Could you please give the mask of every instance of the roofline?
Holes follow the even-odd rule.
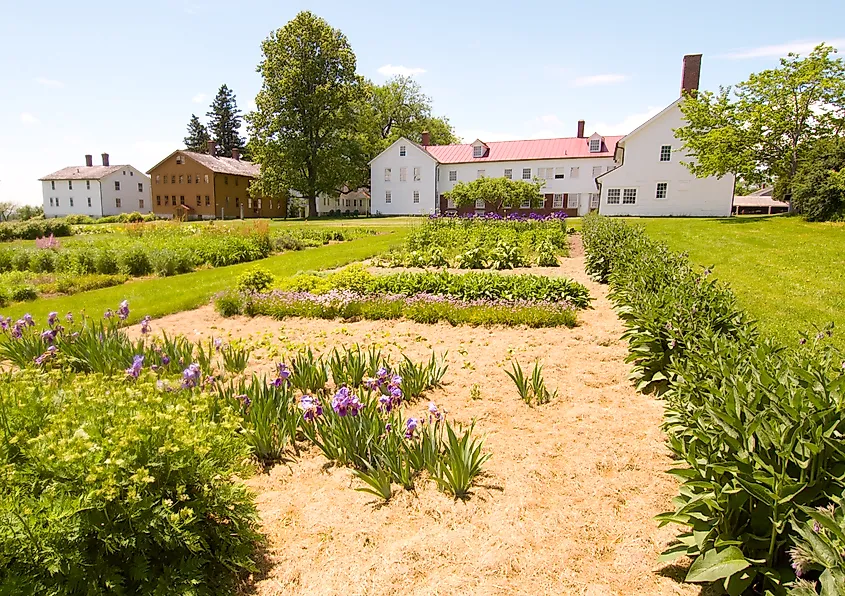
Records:
[[[437,159],[426,150],[424,146],[418,144],[410,140],[403,136],[401,136],[392,143],[368,162],[368,165],[371,166],[375,160],[385,153],[395,145],[401,141],[404,141],[416,147],[421,150],[424,154],[428,155],[436,163],[440,163]]]
[[[491,163],[524,162],[529,161],[548,161],[566,159],[578,159],[613,158],[613,152],[607,152],[603,155],[575,156],[547,157],[537,158],[500,159],[486,160],[483,158],[476,158],[471,161],[449,162],[437,162],[441,165],[457,165],[478,163],[476,164]]]
[[[629,133],[621,138],[617,143],[617,145],[621,143],[623,147],[626,140],[644,128],[654,120],[660,117],[677,105],[683,100],[683,97],[679,97],[662,110],[653,116]]]
[[[153,170],[161,165],[177,153],[182,152],[182,149],[177,149],[169,154],[163,159],[159,162],[150,168],[145,174],[150,175]]]
[[[73,180],[72,178],[48,178],[54,174],[49,174],[37,179],[38,181]],[[82,180],[98,180],[104,178],[117,170],[99,176],[93,177],[82,178]],[[135,167],[130,164],[119,164],[121,165],[107,166],[89,166],[92,167],[101,167],[118,168]],[[61,171],[66,169],[75,167],[80,168],[90,167],[88,166],[68,166],[57,171]],[[137,171],[142,172],[136,168],[135,168]]]

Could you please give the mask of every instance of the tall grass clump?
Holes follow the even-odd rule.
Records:
[[[730,289],[713,279],[708,269],[692,266],[685,256],[649,239],[641,229],[618,220],[589,215],[584,221],[583,233],[588,272],[610,285],[610,294],[624,323],[634,381],[641,390],[654,392],[665,401],[664,429],[678,465],[670,471],[682,484],[673,510],[658,517],[661,524],[675,523],[687,528],[663,555],[665,561],[684,554],[694,559],[686,580],[694,582],[719,582],[730,595],[749,594],[835,594],[834,581],[845,565],[844,553],[827,546],[841,529],[841,499],[843,488],[845,419],[843,355],[825,342],[832,330],[821,329],[787,347],[761,336],[755,323],[742,311]],[[819,511],[828,511],[832,518],[820,520]]]

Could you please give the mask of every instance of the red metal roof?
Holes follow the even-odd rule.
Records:
[[[589,152],[589,138],[580,138],[576,137],[564,138],[496,142],[484,143],[489,149],[484,157],[473,158],[473,144],[430,146],[424,148],[441,163],[462,163],[543,159],[598,157],[612,157],[617,143],[623,136],[603,137],[601,152]]]

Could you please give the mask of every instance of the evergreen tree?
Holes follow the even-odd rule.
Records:
[[[192,114],[191,118],[188,125],[188,135],[183,140],[187,149],[196,152],[206,152],[209,136],[206,126],[202,124],[196,115]]]
[[[228,157],[232,157],[232,149],[239,149],[242,153],[244,146],[244,141],[239,133],[242,118],[237,107],[235,95],[224,83],[220,88],[210,107],[211,108],[207,115],[209,119],[208,131],[217,142],[219,154]]]

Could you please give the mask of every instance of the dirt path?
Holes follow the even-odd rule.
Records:
[[[220,318],[208,307],[155,320],[154,329],[196,337],[253,337],[263,351],[293,349],[307,343],[322,351],[340,344],[380,344],[394,353],[401,351],[418,360],[448,350],[447,386],[430,396],[454,421],[473,421],[493,456],[472,498],[465,502],[451,500],[428,481],[419,482],[416,494],[400,491],[389,504],[380,507],[369,495],[351,490],[358,484],[347,469],[327,468],[325,459],[315,450],[292,462],[250,479],[269,540],[266,569],[255,578],[254,589],[261,596],[281,594],[418,595],[452,594],[589,595],[699,595],[699,589],[659,575],[657,556],[674,536],[673,528],[658,529],[653,516],[669,508],[676,483],[663,473],[671,465],[659,426],[663,409],[659,401],[636,393],[627,380],[626,349],[618,338],[623,330],[606,297],[606,289],[588,279],[583,271],[583,256],[573,256],[549,272],[568,275],[587,285],[595,298],[594,309],[581,313],[582,326],[572,329],[489,329],[397,322],[339,322],[293,319],[282,322],[265,318]],[[526,367],[538,358],[544,362],[547,385],[560,391],[557,400],[533,409],[521,402],[503,369],[512,356]],[[411,411],[425,411],[427,400],[409,407]],[[480,399],[470,399],[474,384],[480,391]],[[269,371],[269,357],[255,366]]]

